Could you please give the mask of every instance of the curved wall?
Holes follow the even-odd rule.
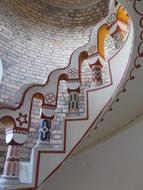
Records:
[[[109,140],[106,141],[89,150],[84,152],[79,155],[72,158],[67,162],[52,176],[48,180],[39,190],[51,190],[58,189],[67,190],[65,189],[72,190],[88,190],[86,189],[93,190],[115,190],[113,189],[120,190],[129,190],[127,189],[134,190],[141,190],[143,186],[143,182],[142,178],[143,172],[143,167],[142,163],[143,157],[143,153],[142,149],[143,145],[143,141],[142,137],[143,133],[143,117],[140,117],[141,121],[136,121],[127,130]]]
[[[8,1],[0,0],[0,57],[2,60],[4,73],[0,86],[0,102],[13,103],[14,96],[17,90],[26,83],[36,82],[37,83],[44,83],[49,73],[53,70],[57,68],[66,66],[68,64],[71,53],[77,48],[88,42],[89,36],[96,22],[107,14],[108,10],[108,1],[105,2],[100,0],[95,2],[97,3],[91,2],[92,6],[90,5],[83,7],[83,3],[79,3],[78,6],[71,10],[64,7],[53,7],[50,3],[50,6],[46,1],[30,0],[12,0]],[[33,117],[31,125],[31,133],[27,143],[25,144],[21,155],[23,159],[29,160],[32,146],[36,142],[38,129],[39,117],[36,113],[39,113],[39,103],[35,102],[35,108],[33,112]],[[67,96],[63,96],[65,89],[64,85],[61,85],[59,96],[60,104],[56,115],[61,121],[61,117],[65,116],[67,111]],[[2,156],[0,158],[0,167],[2,170],[7,148],[5,141],[4,129],[1,127],[0,131],[1,147],[0,151]],[[85,71],[84,79],[86,87],[91,81],[91,76],[87,82],[85,78],[87,72],[86,67],[82,69]],[[80,112],[83,113],[84,111],[83,105],[80,105]],[[68,7],[72,7],[71,6],[75,0],[69,2]],[[84,99],[81,95],[81,104],[84,104]]]
[[[0,82],[2,80],[3,70],[2,62],[0,58]]]

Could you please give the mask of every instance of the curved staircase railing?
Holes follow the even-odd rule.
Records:
[[[50,74],[45,84],[31,84],[23,86],[17,93],[15,98],[15,102],[14,106],[0,105],[0,121],[6,126],[6,142],[8,145],[8,149],[3,174],[0,180],[0,188],[11,189],[36,189],[54,173],[64,162],[71,154],[84,138],[94,127],[96,122],[102,120],[102,115],[111,103],[114,96],[123,82],[129,67],[132,56],[135,33],[134,24],[131,20],[127,12],[117,0],[111,0],[110,3],[108,16],[98,24],[97,24],[90,37],[88,44],[75,50],[71,56],[68,66],[54,71]],[[49,150],[47,145],[50,143],[52,121],[54,117],[58,99],[59,82],[64,80],[66,82],[67,90],[69,97],[69,115],[64,119],[63,134],[63,149],[51,149]],[[31,119],[31,112],[33,99],[37,99],[41,101],[40,122],[39,138],[35,146],[32,150],[30,163],[20,163],[20,154],[21,146],[26,142],[29,132],[29,127]],[[78,116],[78,107],[81,82],[81,66],[85,60],[87,60],[92,73],[92,84],[90,89],[85,90],[84,99],[85,97],[85,111],[84,116]],[[105,59],[104,41],[108,34],[115,40],[116,53],[111,58]],[[109,83],[104,84],[102,80],[102,67],[106,64],[109,70]],[[123,3],[127,9],[134,10],[134,15],[137,13],[132,6],[136,1],[130,1],[129,3],[130,7],[126,6],[126,3]]]

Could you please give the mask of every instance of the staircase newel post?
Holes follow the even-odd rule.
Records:
[[[27,130],[23,130],[12,128],[14,129],[7,129],[6,132],[6,143],[8,144],[8,148],[5,162],[4,167],[3,174],[0,179],[0,187],[5,186],[7,186],[19,184],[21,183],[19,177],[19,173],[20,157],[21,147],[26,141],[28,136],[28,132]]]
[[[108,26],[108,30],[110,35],[114,40],[115,48],[118,49],[123,45],[126,33],[127,33],[128,27],[128,20],[129,18],[127,13],[124,9],[123,7],[118,7],[118,5],[115,9],[116,11],[115,13],[111,13],[109,17],[108,18],[107,22]],[[123,17],[121,16],[122,14],[123,16]]]

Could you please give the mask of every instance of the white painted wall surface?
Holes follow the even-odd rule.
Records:
[[[0,58],[0,82],[2,80],[3,70],[2,66],[2,62]]]
[[[130,128],[114,137],[79,155],[66,162],[66,164],[55,173],[44,185],[39,188],[41,190],[142,190],[143,188],[143,119],[133,126],[135,127]]]

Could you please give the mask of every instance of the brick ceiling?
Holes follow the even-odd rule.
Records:
[[[43,21],[48,23],[48,25],[56,26],[64,28],[82,27],[86,27],[93,26],[102,18],[106,16],[108,12],[108,8],[109,0],[0,0],[1,1],[5,2],[5,6],[12,10],[13,9],[15,13],[20,12],[20,14],[27,15],[30,19],[31,20],[35,19],[36,23],[38,21],[43,23]]]
[[[39,0],[40,2],[45,4],[50,5],[54,7],[65,9],[79,9],[90,7],[95,4],[99,2],[101,0]],[[106,0],[105,1],[106,3]]]

